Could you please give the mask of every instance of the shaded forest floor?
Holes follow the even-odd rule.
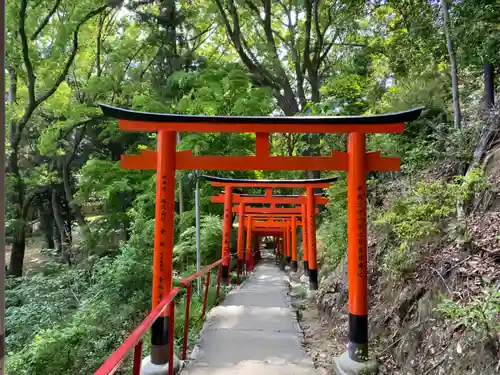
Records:
[[[43,266],[51,261],[51,259],[48,255],[43,253],[42,249],[43,239],[41,236],[34,236],[26,239],[26,246],[24,259],[23,266],[23,274],[40,271]],[[11,255],[12,245],[5,245],[5,260],[7,267],[10,263],[10,259]]]

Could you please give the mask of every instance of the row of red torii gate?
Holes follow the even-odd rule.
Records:
[[[287,263],[293,272],[298,272],[298,258],[297,229],[301,227],[302,251],[302,259],[304,275],[309,277],[309,286],[312,291],[318,289],[318,279],[316,239],[316,215],[319,211],[318,206],[327,204],[327,198],[321,193],[315,195],[315,190],[328,188],[337,178],[301,180],[241,180],[204,176],[213,186],[224,188],[223,193],[213,196],[211,202],[224,204],[222,255],[223,260],[222,273],[223,282],[228,283],[231,257],[230,249],[233,213],[238,215],[237,247],[237,260],[236,265],[238,282],[241,271],[251,271],[260,256],[259,245],[262,238],[273,238],[273,246],[280,264],[283,269]],[[273,189],[298,189],[305,190],[305,194],[297,195],[273,195]],[[235,190],[251,189],[264,189],[264,195],[236,194]]]
[[[367,264],[366,173],[372,171],[395,171],[400,169],[400,159],[395,157],[383,157],[379,151],[366,152],[366,134],[403,133],[405,123],[417,119],[424,108],[417,108],[403,112],[369,116],[339,116],[255,117],[181,115],[140,112],[104,105],[100,105],[104,115],[118,119],[120,130],[157,132],[157,151],[143,150],[137,155],[122,155],[121,166],[126,169],[151,169],[157,171],[152,298],[152,312],[119,348],[118,348],[95,374],[112,374],[123,360],[123,356],[135,345],[133,374],[162,373],[160,369],[149,372],[150,365],[158,369],[168,364],[168,374],[173,373],[173,347],[173,301],[178,290],[172,286],[173,272],[172,264],[174,240],[175,170],[224,171],[248,170],[263,171],[347,171],[348,246],[349,343],[345,357],[356,366],[368,361],[368,289]],[[274,237],[275,249],[294,271],[298,270],[299,260],[297,241],[297,228],[301,229],[303,271],[308,275],[310,290],[318,289],[318,271],[316,248],[316,216],[319,206],[327,203],[326,197],[314,192],[328,187],[336,179],[298,180],[237,180],[204,176],[215,186],[224,187],[224,192],[211,198],[212,202],[224,204],[222,255],[220,277],[228,283],[230,273],[232,214],[238,213],[237,274],[244,270],[251,271],[260,254],[257,243],[259,237]],[[224,133],[255,133],[256,144],[254,156],[227,156],[193,155],[191,150],[176,151],[176,132]],[[332,151],[330,156],[271,156],[269,137],[270,133],[290,133],[309,134],[348,133],[348,151]],[[137,359],[141,357],[140,344],[145,327],[151,327],[151,355],[144,360],[142,369],[135,365]],[[303,189],[305,193],[294,196],[272,195],[275,188]],[[234,189],[241,190],[245,188],[263,188],[264,195],[236,193]],[[189,286],[194,275],[185,282]]]

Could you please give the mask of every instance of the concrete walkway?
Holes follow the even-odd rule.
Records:
[[[288,287],[284,280],[284,273],[278,269],[273,260],[263,258],[256,267],[253,273],[243,284],[227,295],[223,304],[211,310],[207,318],[199,343],[193,353],[193,357],[180,374],[185,375],[311,375],[316,374],[312,361],[306,354],[300,342],[300,328],[297,322],[295,313],[289,304]]]

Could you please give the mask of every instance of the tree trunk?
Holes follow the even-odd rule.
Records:
[[[19,187],[18,194],[14,195],[23,204],[20,204],[20,210],[15,213],[18,218],[18,222],[14,231],[13,242],[11,253],[10,265],[9,270],[12,275],[18,277],[22,276],[23,266],[26,244],[26,230],[25,225],[31,203],[34,196],[33,194],[29,199],[25,199],[24,189],[25,190],[23,181],[19,177]],[[19,173],[18,169],[16,173]]]
[[[12,246],[11,255],[9,269],[9,274],[18,277],[22,276],[23,268],[23,264],[26,244],[26,240],[25,236],[24,225],[15,231]]]
[[[53,232],[54,219],[51,206],[49,205],[43,204],[39,211],[40,222],[40,226],[44,239],[44,243],[45,241],[44,247],[48,249],[54,249],[55,247]]]
[[[441,0],[441,5],[443,17],[443,24],[450,64],[450,71],[452,83],[452,97],[453,105],[454,125],[456,129],[461,130],[461,113],[459,99],[458,76],[458,70],[453,40],[449,26],[450,21],[448,0]],[[464,221],[464,202],[462,199],[458,199],[456,204],[457,218],[458,222],[463,223]],[[460,176],[464,173],[464,166],[460,164],[459,169]]]
[[[81,233],[85,237],[88,233],[88,229],[87,224],[83,215],[81,211],[81,208],[74,200],[72,188],[70,181],[70,175],[69,166],[65,165],[62,169],[62,174],[65,196],[67,201],[70,209],[74,214],[77,221],[80,227]]]
[[[10,273],[15,276],[21,276],[25,251],[25,215],[23,215],[23,209],[25,197],[25,187],[23,179],[21,177],[18,164],[18,152],[17,147],[13,148],[9,159],[8,172],[13,181],[13,184],[11,192],[7,198],[11,207],[11,216],[17,219],[16,227],[14,231],[10,265]]]
[[[11,120],[9,126],[9,140],[12,150],[8,161],[7,172],[13,180],[14,184],[7,199],[12,211],[10,213],[13,218],[17,218],[18,222],[14,231],[9,270],[10,274],[17,277],[22,275],[23,265],[25,250],[25,242],[24,221],[22,218],[22,210],[24,198],[24,185],[20,173],[18,165],[18,150],[16,141],[17,135],[17,124],[15,120]],[[7,100],[8,104],[14,104],[17,100],[17,75],[15,70],[8,66],[9,82],[9,87]]]
[[[484,90],[485,108],[490,109],[494,105],[495,97],[494,76],[494,72],[493,65],[490,63],[484,65]]]
[[[55,219],[52,224],[52,236],[54,240],[54,248],[56,249],[56,253],[60,255],[62,252],[62,243],[60,233],[56,224]]]
[[[56,189],[52,189],[52,206],[56,225],[60,239],[61,251],[61,257],[62,261],[71,265],[70,252],[71,245],[68,240],[68,236],[66,224],[66,221],[62,213],[58,194]]]
[[[459,99],[458,76],[458,70],[456,57],[453,40],[449,26],[450,19],[448,1],[446,0],[441,0],[441,4],[443,16],[444,31],[446,39],[449,58],[450,62],[450,66],[452,83],[452,98],[453,102],[454,122],[455,128],[460,129],[461,127],[461,112]]]

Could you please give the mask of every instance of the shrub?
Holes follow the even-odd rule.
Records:
[[[202,218],[200,224],[200,250],[201,260],[203,264],[210,263],[220,258],[221,254],[222,234],[222,222],[219,216],[209,215]],[[174,263],[177,264],[181,261],[181,257],[187,264],[196,264],[196,227],[192,226],[186,229],[180,236],[179,240],[174,248]]]
[[[420,241],[436,235],[442,234],[448,224],[447,219],[456,213],[457,202],[468,199],[474,194],[483,190],[488,186],[480,169],[475,169],[466,177],[458,176],[451,183],[441,182],[419,182],[413,190],[392,202],[390,209],[381,213],[376,220],[374,224],[385,227],[395,236],[395,243],[391,244],[389,250],[386,254],[384,264],[387,269],[396,274],[400,274],[410,269],[420,257],[417,245]]]
[[[318,231],[318,240],[323,243],[324,247],[325,262],[327,266],[337,267],[343,259],[347,248],[347,186],[345,178],[338,181],[331,185],[328,191],[329,202],[327,206],[328,211],[324,213],[323,218],[324,221]]]
[[[500,331],[500,291],[499,287],[490,286],[481,291],[480,295],[474,297],[470,302],[465,304],[448,299],[443,299],[437,308],[446,318],[450,319],[456,324],[462,324],[465,328],[470,340],[476,341],[490,340],[496,346],[497,350],[500,348],[500,343],[497,336]]]

